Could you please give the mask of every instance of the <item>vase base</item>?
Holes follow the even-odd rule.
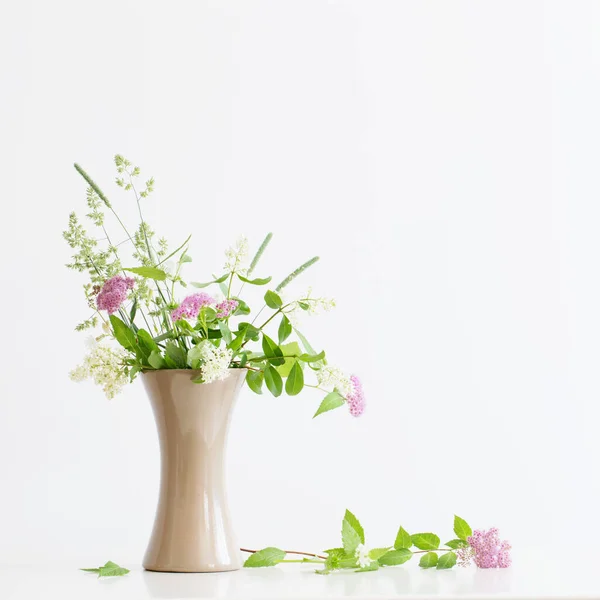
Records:
[[[235,571],[240,570],[240,566],[233,565],[229,566],[221,565],[210,565],[198,567],[181,567],[174,565],[143,565],[143,568],[147,571],[169,573],[214,573]]]

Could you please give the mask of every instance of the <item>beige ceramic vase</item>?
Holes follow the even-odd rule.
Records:
[[[162,467],[159,499],[152,534],[143,562],[144,569],[153,571],[176,572],[214,572],[235,570],[241,567],[240,550],[232,530],[225,491],[224,472],[224,455],[229,425],[233,407],[244,381],[245,370],[231,368],[227,379],[207,384],[192,383],[192,378],[199,376],[199,371],[183,370],[160,370],[143,373],[142,379],[153,409],[159,437]]]

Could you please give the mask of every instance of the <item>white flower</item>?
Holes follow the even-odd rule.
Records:
[[[226,257],[224,268],[226,272],[231,273],[235,272],[243,275],[247,272],[247,268],[243,266],[248,257],[248,239],[244,236],[240,236],[237,241],[235,246],[227,249],[225,253]]]
[[[124,359],[127,357],[126,352],[120,349],[116,350],[104,345],[96,344],[84,358],[83,363],[70,372],[70,378],[74,381],[80,382],[91,377],[95,384],[101,386],[108,399],[113,399],[129,381],[125,371]]]
[[[289,299],[284,299],[284,304],[291,304],[291,307],[284,312],[289,318],[293,325],[298,325],[300,316],[305,313],[311,316],[317,315],[323,312],[328,312],[337,306],[334,298],[320,297],[312,297],[312,288],[309,288],[306,293],[299,298]]]
[[[324,387],[328,387],[330,386],[337,390],[342,396],[347,396],[353,391],[353,385],[351,379],[339,368],[325,365],[317,373],[317,379],[320,386]]]
[[[361,568],[366,568],[371,564],[372,560],[369,556],[369,551],[364,544],[360,543],[356,550],[355,556],[357,560],[358,566]]]
[[[208,341],[203,341],[201,345],[199,356],[203,363],[201,367],[203,379],[205,383],[210,383],[217,380],[224,380],[229,374],[228,369],[229,369],[232,356],[232,351],[224,347],[218,348]]]

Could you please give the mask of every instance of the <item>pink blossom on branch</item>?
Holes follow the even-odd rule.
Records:
[[[459,564],[466,567],[473,559],[478,568],[506,568],[510,566],[512,561],[510,555],[511,545],[505,540],[500,541],[497,528],[492,528],[488,530],[475,530],[472,535],[467,538],[468,547],[460,548],[456,551]]]
[[[213,297],[203,291],[186,297],[175,310],[172,311],[171,315],[173,322],[183,318],[194,319],[198,316],[200,309],[204,306],[214,304],[215,301]]]
[[[366,403],[361,381],[357,376],[353,375],[350,378],[352,388],[351,392],[347,394],[346,399],[349,409],[351,415],[357,417],[363,414]]]
[[[96,299],[97,306],[99,310],[106,310],[110,315],[118,310],[125,301],[127,297],[127,292],[135,286],[135,279],[118,275],[107,280],[103,285]]]
[[[230,299],[226,299],[221,302],[217,304],[215,308],[217,311],[217,318],[222,319],[229,317],[238,307],[240,303],[236,300]]]

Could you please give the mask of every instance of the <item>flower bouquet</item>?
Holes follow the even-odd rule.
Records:
[[[255,271],[273,236],[269,233],[248,263],[248,241],[242,237],[225,254],[225,262],[219,275],[204,283],[184,281],[182,272],[192,260],[188,252],[191,236],[172,251],[165,238],[159,238],[143,218],[143,205],[155,186],[151,177],[139,191],[135,186],[141,170],[119,154],[115,158],[118,186],[131,193],[137,205],[139,220],[134,229],[126,225],[101,189],[79,165],[74,166],[87,183],[87,218],[95,231],[88,233],[75,213],[71,213],[64,237],[74,252],[69,268],[87,274],[90,280],[83,285],[86,301],[92,311],[90,317],[76,326],[77,331],[102,327],[95,336],[95,343],[83,363],[71,372],[72,379],[79,381],[90,378],[103,389],[108,398],[112,398],[139,374],[159,370],[184,369],[194,373],[193,382],[201,385],[225,379],[233,369],[243,370],[247,386],[258,395],[266,388],[274,396],[299,394],[305,387],[315,388],[325,394],[314,416],[345,405],[353,416],[360,416],[364,412],[365,402],[360,379],[328,364],[324,350],[317,352],[297,328],[299,313],[315,314],[335,307],[333,299],[313,296],[311,289],[296,297],[283,296],[287,286],[317,261],[318,257],[311,258],[273,287],[271,277],[256,277]],[[255,312],[241,296],[246,286],[260,286],[266,289],[264,304]],[[216,290],[193,292],[192,288]]]

